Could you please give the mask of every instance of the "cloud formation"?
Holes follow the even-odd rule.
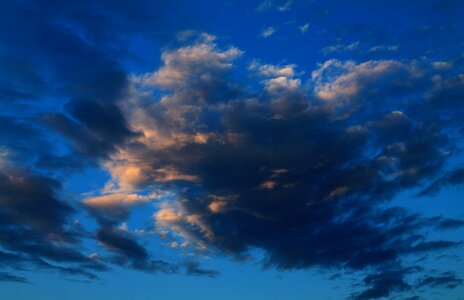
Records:
[[[122,1],[85,1],[66,3],[48,1],[3,1],[0,6],[2,29],[0,59],[0,104],[10,103],[0,114],[0,241],[0,281],[27,283],[27,277],[18,271],[48,270],[93,280],[111,267],[131,268],[151,273],[158,272],[217,277],[220,271],[205,269],[196,261],[166,261],[151,253],[144,237],[157,233],[161,240],[182,253],[207,255],[225,254],[237,260],[248,259],[255,248],[263,251],[262,266],[283,271],[302,269],[346,270],[363,277],[352,299],[372,299],[412,293],[422,289],[454,289],[463,283],[454,269],[434,271],[417,266],[412,258],[427,257],[462,246],[462,241],[428,233],[463,228],[463,221],[442,216],[426,217],[393,205],[390,200],[407,189],[421,196],[433,196],[445,187],[464,183],[463,166],[449,163],[460,159],[464,89],[461,58],[442,57],[436,53],[460,34],[450,34],[437,42],[429,36],[439,37],[451,27],[416,27],[395,38],[385,33],[385,39],[367,42],[362,33],[372,37],[380,31],[336,23],[345,30],[358,33],[353,40],[339,40],[333,27],[327,29],[322,52],[332,57],[306,71],[287,61],[275,65],[251,58],[237,46],[220,46],[226,39],[193,30],[177,31],[188,27],[179,11],[172,15],[169,1],[134,0],[129,7]],[[61,190],[69,172],[87,168],[104,169],[111,178],[103,189],[84,194],[79,204]],[[169,39],[176,34],[177,40],[161,50],[161,65],[147,72],[147,65],[133,71],[131,67],[140,63],[134,44]],[[318,28],[333,11],[315,3],[321,22],[298,18],[291,23],[300,36],[323,32]],[[256,10],[283,15],[302,3],[297,1],[263,1]],[[131,232],[128,228],[135,207],[151,211],[148,227]],[[267,38],[277,32],[274,26],[265,28],[260,24],[251,34]],[[437,20],[448,8],[436,3]],[[91,219],[90,226],[73,219],[85,215]],[[401,59],[391,55],[402,51],[412,52]],[[413,46],[405,50],[402,39],[411,39]],[[279,25],[279,37],[286,38],[286,27]],[[329,9],[338,1],[327,1]],[[347,59],[344,52],[350,52],[354,58]]]
[[[88,257],[76,247],[84,235],[76,226],[68,221],[74,210],[68,203],[57,198],[57,192],[61,186],[56,180],[39,175],[31,174],[24,170],[2,165],[0,176],[1,232],[0,243],[2,250],[0,254],[2,266],[7,269],[22,269],[27,270],[31,268],[56,270],[68,274],[78,275],[93,279],[98,278],[92,272],[105,270],[105,267]],[[5,280],[25,282],[24,278],[3,273],[2,278]]]
[[[408,275],[421,271],[413,266],[402,267],[407,256],[440,251],[460,245],[459,241],[443,240],[429,240],[423,232],[434,223],[401,208],[384,206],[400,191],[419,187],[443,174],[445,165],[455,146],[452,136],[446,134],[452,123],[438,123],[421,113],[422,107],[433,105],[433,100],[424,101],[430,94],[448,101],[447,93],[434,85],[430,88],[434,71],[430,64],[389,60],[362,62],[329,60],[312,72],[309,81],[305,82],[297,75],[294,65],[274,66],[253,62],[248,69],[257,75],[263,86],[261,91],[248,91],[233,79],[231,68],[242,52],[233,47],[224,50],[218,47],[213,37],[202,34],[194,44],[164,51],[162,57],[164,64],[159,70],[133,77],[130,92],[119,104],[131,130],[141,133],[138,137],[122,144],[118,151],[106,165],[120,187],[138,189],[153,186],[168,190],[176,190],[177,201],[166,203],[154,216],[158,229],[181,237],[200,251],[221,251],[240,259],[256,247],[265,251],[264,266],[285,270],[319,267],[331,269],[344,268],[357,271],[377,270],[364,279],[369,288],[354,297],[361,299],[378,298],[409,289]]]

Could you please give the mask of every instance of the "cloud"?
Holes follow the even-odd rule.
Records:
[[[295,94],[304,92],[304,87],[303,87],[300,79],[295,77],[297,74],[295,70],[297,65],[291,65],[291,64],[282,66],[266,64],[261,64],[257,61],[254,61],[249,65],[248,70],[255,72],[260,77],[264,78],[262,82],[267,92],[274,95],[286,95],[282,98],[295,97]],[[280,102],[285,101],[284,99],[275,99],[276,104]]]
[[[395,271],[388,271],[369,275],[364,278],[363,282],[370,287],[358,294],[353,297],[353,299],[361,300],[368,299],[375,299],[379,298],[388,297],[394,292],[398,292],[410,290],[411,286],[404,281],[404,274],[405,270],[397,270]]]
[[[198,182],[198,177],[192,174],[180,172],[177,167],[165,164],[162,156],[147,156],[142,159],[129,148],[133,149],[141,155],[148,154],[151,148],[161,150],[171,146],[175,148],[193,143],[200,145],[205,144],[215,136],[214,132],[205,133],[204,125],[201,121],[202,116],[210,107],[214,107],[216,103],[220,104],[226,99],[232,99],[242,93],[237,86],[230,78],[233,61],[239,58],[242,52],[236,48],[231,47],[223,51],[216,46],[214,38],[204,34],[199,36],[193,45],[165,51],[162,55],[164,66],[157,71],[132,77],[132,93],[128,95],[131,101],[121,101],[120,105],[124,110],[131,129],[142,134],[127,148],[120,148],[118,152],[113,154],[112,160],[106,162],[107,167],[120,186],[126,189],[134,188],[141,184],[154,181],[167,183],[187,181],[192,182]],[[147,98],[137,91],[141,90],[148,90],[155,88],[167,89],[170,93],[163,95],[162,100],[153,102],[145,106]]]
[[[372,47],[367,51],[370,52],[382,52],[397,51],[399,48],[399,46],[395,45],[379,45],[377,46]]]
[[[310,27],[310,23],[307,23],[298,27],[301,33],[305,34],[309,29]]]
[[[8,51],[4,51],[0,57],[2,84],[0,91],[1,100],[17,99],[24,100],[39,99],[44,96],[59,95],[78,97],[96,98],[100,100],[111,100],[119,96],[126,83],[126,74],[118,60],[127,49],[128,41],[134,33],[144,37],[150,36],[160,40],[164,39],[181,26],[187,25],[188,18],[182,17],[182,2],[177,2],[175,8],[167,1],[159,1],[154,4],[144,0],[135,0],[128,9],[123,1],[82,1],[78,3],[57,3],[53,0],[20,2],[8,0],[2,1],[0,17],[3,21],[4,27],[9,29],[2,31],[1,43],[8,46]],[[177,19],[167,15],[172,9],[176,10]]]
[[[324,55],[328,55],[337,52],[351,51],[356,50],[359,46],[359,42],[354,42],[352,43],[347,45],[335,44],[337,45],[328,46],[326,47],[321,50],[322,51]]]
[[[432,183],[418,194],[419,196],[432,195],[433,195],[439,192],[444,186],[451,185],[458,185],[464,183],[464,168],[458,168],[454,170],[432,182]]]
[[[67,139],[68,139],[77,152],[85,157],[96,158],[102,158],[106,157],[116,150],[116,147],[127,139],[137,135],[127,127],[126,121],[119,109],[116,105],[110,102],[103,102],[81,99],[75,99],[67,104],[66,109],[70,116],[59,113],[54,113],[42,116],[41,121],[48,126],[58,132]]]
[[[294,3],[294,1],[292,0],[276,0],[278,1],[272,0],[266,0],[261,2],[257,8],[257,11],[262,12],[269,11],[274,9],[283,12],[289,11]]]
[[[344,117],[354,111],[358,110],[360,104],[366,111],[371,105],[377,107],[377,110],[372,109],[372,113],[389,113],[382,108],[395,109],[399,111],[408,107],[401,105],[400,98],[408,96],[415,96],[425,92],[426,84],[428,80],[424,75],[423,70],[413,62],[407,64],[397,61],[390,60],[370,61],[358,64],[348,61],[342,62],[336,59],[332,59],[320,64],[318,69],[311,73],[312,80],[314,83],[314,91],[319,99],[326,101],[326,105],[338,113],[336,115]],[[381,106],[376,106],[378,98],[384,101]]]
[[[190,31],[177,35],[180,46],[162,49],[161,68],[148,73],[127,75],[129,46],[134,36],[163,38],[180,25],[172,21],[169,2],[133,1],[129,7],[121,1],[84,1],[74,4],[29,1],[25,2],[3,1],[0,15],[5,29],[0,39],[11,50],[2,52],[0,59],[1,101],[45,103],[31,104],[34,109],[11,117],[13,108],[0,118],[2,147],[0,160],[1,244],[0,260],[9,270],[41,268],[97,279],[93,272],[105,270],[110,264],[147,271],[178,272],[178,265],[154,259],[137,236],[119,226],[128,220],[131,207],[151,201],[151,190],[174,192],[173,198],[162,202],[153,214],[154,226],[179,244],[192,245],[196,251],[211,251],[241,258],[258,248],[264,252],[263,265],[281,270],[320,268],[367,272],[363,282],[368,288],[353,297],[360,299],[378,298],[411,289],[406,277],[423,271],[407,266],[407,257],[443,251],[460,245],[460,241],[430,238],[424,229],[461,227],[457,220],[428,220],[405,209],[394,207],[388,201],[402,191],[431,184],[426,193],[437,191],[443,186],[462,182],[459,170],[443,174],[457,144],[450,131],[461,129],[463,79],[440,60],[429,62],[425,55],[421,61],[387,59],[362,61],[334,59],[322,62],[306,80],[293,64],[274,65],[255,63],[249,68],[263,85],[258,87],[245,76],[238,79],[234,69],[245,52],[233,46],[221,47],[214,36]],[[52,166],[82,167],[86,160],[107,169],[114,187],[110,192],[88,198],[82,204],[98,222],[95,234],[82,231],[68,221],[77,209],[58,197],[60,185],[49,172]],[[105,252],[105,256],[83,254],[80,242],[83,236],[95,239]],[[415,41],[438,35],[449,28],[422,28],[410,31]],[[456,284],[450,272],[422,279],[424,285],[439,287],[446,281]],[[188,262],[185,266],[187,274],[215,277],[218,271],[202,269],[197,262]],[[46,151],[59,137],[42,137],[50,134],[49,129],[60,134],[71,146],[65,151]],[[357,50],[364,42],[361,38],[359,43],[335,44],[325,49],[328,54]],[[289,10],[294,1],[264,1],[258,10],[275,8],[283,12]],[[396,46],[373,46],[370,52],[393,52]],[[0,272],[2,280],[23,281],[22,277]],[[263,38],[272,36],[277,30],[271,26],[260,32]],[[306,23],[299,29],[303,33],[309,29]]]
[[[0,173],[0,203],[2,207],[0,212],[1,220],[0,246],[9,253],[0,252],[0,264],[7,269],[30,271],[36,269],[45,269],[58,270],[64,273],[84,276],[91,279],[98,278],[92,272],[97,269],[102,270],[99,264],[86,256],[79,250],[79,244],[82,237],[80,232],[68,223],[68,219],[75,210],[67,203],[58,199],[56,195],[61,185],[56,181],[40,175],[32,174],[27,171],[9,166],[4,166]],[[22,277],[9,276],[5,273],[2,277],[6,280],[23,281]],[[52,264],[52,262],[61,265],[60,267]]]
[[[276,31],[276,30],[273,26],[269,26],[271,27],[264,28],[260,34],[261,37],[266,38],[272,36]]]
[[[290,65],[278,66],[267,64],[260,64],[260,63],[256,61],[254,61],[249,65],[248,69],[254,71],[255,71],[260,75],[264,77],[282,77],[280,76],[289,77],[294,77],[295,75],[295,65]]]
[[[139,244],[130,234],[123,230],[114,227],[108,224],[103,224],[97,232],[96,237],[98,241],[102,244],[105,249],[115,254],[113,257],[110,257],[111,262],[125,267],[129,267],[149,272],[154,272],[177,273],[178,267],[172,264],[159,260],[153,260],[148,253],[146,249]]]
[[[436,276],[430,275],[432,276],[426,276],[420,279],[418,285],[420,287],[436,287],[447,288],[452,289],[462,285],[464,281],[458,277],[455,273],[451,272],[444,272]]]
[[[409,283],[405,281],[406,275],[422,271],[422,267],[417,267],[401,268],[397,268],[380,272],[376,274],[367,275],[362,282],[368,287],[365,290],[358,294],[353,295],[353,299],[374,299],[387,297],[391,297],[393,293],[399,292],[416,293],[426,288],[442,288],[453,289],[463,284],[463,281],[455,273],[450,271],[441,273],[437,275],[429,275],[430,272],[413,283]],[[418,295],[410,298],[413,299],[419,299]]]
[[[177,265],[154,259],[132,234],[116,226],[129,218],[131,206],[145,203],[152,198],[135,190],[154,187],[167,191],[176,190],[177,201],[165,204],[153,215],[157,228],[184,240],[199,252],[212,248],[241,258],[252,248],[264,249],[264,265],[282,270],[313,268],[345,268],[358,271],[390,265],[397,268],[405,255],[440,251],[460,245],[456,241],[430,240],[421,232],[425,226],[421,218],[402,209],[387,209],[380,205],[404,188],[413,188],[439,174],[446,159],[445,152],[450,143],[441,130],[407,106],[398,106],[394,99],[410,97],[414,100],[419,88],[425,90],[426,72],[413,62],[383,61],[357,62],[332,60],[323,63],[312,74],[309,82],[303,84],[295,65],[272,65],[253,62],[248,68],[262,80],[263,89],[250,94],[232,78],[234,63],[244,52],[234,47],[221,50],[212,36],[200,34],[191,45],[165,50],[162,55],[163,65],[153,72],[132,76],[123,98],[115,102],[76,99],[67,104],[65,113],[43,116],[42,121],[65,136],[80,154],[99,160],[110,171],[115,189],[110,193],[85,199],[84,205],[100,224],[95,237],[109,254],[102,261],[146,271],[178,272]],[[369,288],[357,296],[360,300],[406,290],[405,276],[395,276],[391,274],[365,277]],[[216,276],[215,271],[205,270],[190,264],[186,273]],[[371,110],[382,102],[382,109]],[[88,110],[99,118],[89,117]]]
[[[444,71],[451,70],[453,68],[453,64],[449,62],[443,61],[435,61],[437,62],[433,62],[432,65],[434,68],[440,71]]]
[[[23,277],[14,275],[8,273],[2,272],[0,272],[0,281],[14,282],[21,283],[26,283],[27,281],[27,279]]]
[[[190,261],[185,263],[186,271],[187,275],[202,276],[206,276],[212,278],[218,277],[220,274],[220,272],[216,270],[204,269],[201,268],[199,263],[194,261]]]
[[[129,206],[141,203],[145,203],[156,197],[139,195],[140,194],[126,194],[116,193],[112,194],[94,197],[88,198],[84,200],[85,204],[96,208],[101,207],[123,206],[125,205]]]
[[[457,229],[463,227],[464,227],[464,221],[459,219],[448,219],[440,218],[436,218],[433,220],[438,220],[437,225],[438,228],[443,229]]]
[[[161,88],[169,90],[187,88],[191,85],[197,85],[201,82],[202,85],[213,85],[221,83],[214,81],[219,79],[217,75],[229,71],[232,66],[231,62],[241,55],[243,52],[233,46],[228,49],[223,51],[218,51],[214,42],[215,37],[204,33],[199,35],[195,44],[191,46],[187,46],[171,51],[165,51],[162,55],[164,66],[157,71],[151,74],[145,74],[140,77],[134,77],[133,80],[139,82],[145,86],[157,86]],[[204,74],[201,70],[208,70],[209,73]],[[207,93],[207,90],[202,91]]]
[[[416,62],[386,60],[361,62],[329,60],[312,72],[310,81],[303,83],[294,65],[270,65],[253,62],[248,68],[262,81],[263,89],[249,92],[237,86],[231,75],[233,64],[241,50],[221,50],[211,37],[200,36],[192,45],[166,51],[162,56],[164,64],[157,71],[134,77],[129,97],[119,104],[130,127],[141,133],[136,146],[130,143],[122,145],[114,161],[106,164],[118,184],[135,188],[154,186],[161,189],[175,190],[177,200],[164,203],[154,215],[156,227],[180,244],[179,238],[194,246],[195,251],[221,251],[240,259],[255,248],[264,250],[263,266],[286,270],[319,267],[328,269],[341,268],[357,271],[388,269],[387,273],[367,274],[366,283],[370,287],[356,296],[360,299],[374,298],[408,290],[407,276],[420,270],[402,267],[406,256],[431,253],[459,246],[459,241],[430,240],[423,230],[438,224],[399,208],[383,206],[401,190],[415,188],[441,175],[454,141],[444,134],[445,127],[436,126],[417,107],[430,105],[421,100],[435,87],[429,85],[433,73],[431,65],[420,65]],[[126,176],[123,170],[134,170],[134,176]],[[160,95],[152,92],[160,88],[167,92]]]

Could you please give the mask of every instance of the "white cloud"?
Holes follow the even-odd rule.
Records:
[[[156,72],[144,74],[140,76],[133,76],[131,81],[148,86],[156,86],[170,90],[185,86],[191,79],[196,77],[208,80],[209,73],[202,73],[206,70],[210,72],[216,72],[230,69],[232,67],[231,62],[244,53],[237,48],[231,47],[224,51],[218,51],[214,42],[214,37],[209,35],[200,37],[194,45],[180,48],[176,50],[163,52],[162,57],[164,66]]]
[[[295,71],[296,65],[292,64],[284,65],[285,66],[280,66],[268,64],[261,64],[256,61],[254,61],[249,65],[248,69],[254,71],[255,71],[260,75],[264,77],[281,77],[279,76],[291,77],[295,76]]]
[[[262,2],[261,2],[257,8],[256,10],[260,12],[263,12],[271,10],[277,10],[281,12],[285,12],[290,10],[292,5],[293,5],[294,0],[279,1],[271,0],[266,0]]]
[[[285,11],[289,11],[291,7],[293,4],[293,0],[287,0],[284,4],[278,7],[278,10],[283,12]]]
[[[352,51],[358,49],[358,48],[360,44],[359,42],[354,42],[346,45],[342,44],[338,44],[329,46],[322,49],[322,53],[325,55],[328,55],[332,53],[347,51]]]
[[[359,64],[353,61],[341,61],[333,59],[327,61],[320,65],[319,69],[313,71],[311,77],[314,93],[319,99],[325,101],[326,105],[334,110],[341,117],[345,117],[369,99],[375,99],[374,94],[383,93],[394,93],[394,88],[405,87],[422,78],[423,72],[417,67],[415,63],[407,64],[392,60],[367,61]]]
[[[305,33],[309,30],[310,26],[310,23],[307,23],[301,26],[299,26],[299,28],[300,32],[304,34]]]
[[[272,0],[266,0],[262,2],[261,2],[257,8],[257,10],[261,12],[271,9],[274,5],[274,1]]]
[[[266,90],[270,93],[277,93],[283,91],[294,91],[298,90],[301,86],[301,80],[299,79],[293,79],[283,76],[279,76],[281,77],[274,78],[264,81]]]
[[[273,27],[271,26],[269,27],[268,27],[262,30],[262,32],[260,34],[261,37],[266,38],[272,36],[276,31],[277,30]]]
[[[399,48],[399,46],[395,45],[378,45],[380,46],[375,46],[369,49],[368,52],[380,52],[397,51]]]
[[[443,71],[449,70],[453,68],[453,64],[449,62],[445,61],[436,61],[432,63],[432,65],[436,70]]]

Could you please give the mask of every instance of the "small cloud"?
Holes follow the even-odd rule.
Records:
[[[438,287],[452,289],[457,287],[463,284],[464,282],[461,278],[457,277],[458,276],[454,273],[449,271],[440,274],[436,276],[426,276],[421,279],[418,284],[419,287],[427,286],[432,287]]]
[[[172,249],[177,249],[179,247],[179,243],[175,241],[170,244],[170,245]]]
[[[279,76],[290,77],[288,78],[296,76],[295,75],[295,71],[296,65],[293,64],[283,65],[260,64],[258,61],[253,61],[248,67],[249,70],[254,71],[259,75],[265,77],[272,78],[281,77]]]
[[[301,26],[299,26],[299,28],[300,32],[304,34],[305,33],[309,30],[310,24],[311,23],[307,23]]]
[[[0,282],[4,281],[7,282],[28,283],[26,282],[28,282],[26,278],[19,276],[18,276],[4,272],[0,272]]]
[[[259,6],[256,9],[257,11],[262,12],[273,10],[277,10],[281,12],[289,11],[294,1],[292,0],[282,1],[266,0],[262,2],[261,2]]]
[[[186,274],[188,275],[197,276],[204,276],[212,278],[218,277],[220,274],[220,272],[216,270],[210,269],[203,269],[198,262],[194,261],[189,261],[185,263]]]
[[[435,61],[437,62],[433,62],[432,65],[436,70],[441,71],[446,71],[452,69],[453,66],[452,63],[444,61]]]
[[[261,2],[259,6],[257,7],[257,11],[261,12],[269,10],[274,6],[274,2],[271,0],[266,0],[262,2]]]
[[[268,180],[270,181],[266,181],[262,183],[259,187],[261,189],[265,189],[269,190],[273,189],[277,186],[277,182],[276,181]]]
[[[117,228],[122,231],[129,232],[128,226],[126,222],[124,222]]]
[[[352,51],[358,49],[360,43],[358,42],[354,42],[346,45],[340,44],[324,47],[322,50],[323,54],[326,55],[333,53],[347,51]]]
[[[378,45],[380,46],[375,46],[369,49],[368,52],[372,53],[377,52],[388,52],[397,51],[399,48],[399,46],[395,45]]]
[[[278,10],[281,11],[281,12],[290,10],[291,7],[293,3],[293,0],[289,0],[287,1],[283,4],[284,5],[278,7]]]
[[[272,36],[276,31],[277,30],[273,27],[271,26],[266,28],[261,32],[260,36],[264,38],[266,38]]]

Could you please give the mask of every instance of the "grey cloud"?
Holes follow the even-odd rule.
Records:
[[[18,276],[4,272],[0,272],[0,281],[14,282],[21,283],[26,283],[27,281],[27,279],[23,277],[19,276]]]
[[[436,287],[442,287],[452,289],[462,285],[464,282],[461,278],[458,277],[455,273],[451,272],[443,272],[443,273],[436,275],[425,276],[419,280],[418,286],[421,287],[427,287],[431,288]]]
[[[68,223],[68,219],[75,210],[67,203],[58,199],[56,195],[60,186],[57,181],[40,175],[31,174],[26,171],[10,167],[0,172],[0,205],[1,227],[0,244],[8,253],[0,252],[0,263],[8,269],[29,271],[38,268],[58,270],[70,274],[82,275],[89,278],[97,278],[88,270],[97,269],[97,264],[85,255],[76,247],[82,238],[81,234]],[[63,266],[56,266],[49,262],[64,264]]]
[[[458,185],[464,183],[464,168],[458,168],[441,177],[434,181],[419,193],[418,196],[432,195],[436,194],[444,187],[450,185]]]
[[[194,261],[189,261],[185,263],[186,271],[187,275],[201,276],[205,276],[209,277],[214,278],[220,275],[220,272],[216,270],[208,269],[203,269],[198,262]]]

